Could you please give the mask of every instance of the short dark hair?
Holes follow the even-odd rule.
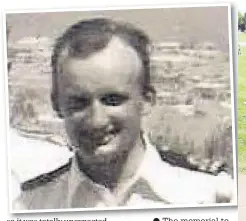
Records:
[[[103,49],[108,45],[113,36],[117,36],[134,49],[135,49],[141,60],[143,65],[143,93],[145,98],[149,92],[154,92],[154,90],[150,83],[150,54],[149,50],[150,46],[150,41],[148,36],[141,30],[128,23],[121,22],[115,21],[111,19],[105,18],[93,18],[95,19],[83,20],[78,22],[71,26],[65,31],[61,37],[57,38],[54,46],[52,55],[51,59],[52,73],[52,92],[51,96],[53,104],[55,110],[58,110],[58,106],[56,98],[58,93],[57,86],[57,76],[60,72],[59,65],[59,61],[62,55],[62,53],[66,51],[66,56],[86,58],[86,57]]]

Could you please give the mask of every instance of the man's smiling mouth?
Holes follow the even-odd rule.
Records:
[[[106,147],[109,144],[114,140],[119,132],[120,131],[115,129],[104,133],[98,134],[92,134],[90,141],[93,150],[96,150],[101,147],[102,148]]]
[[[108,134],[107,135],[102,137],[102,138],[95,140],[92,141],[93,145],[94,146],[98,146],[96,147],[100,146],[104,146],[111,142],[116,136],[116,134],[112,133]]]

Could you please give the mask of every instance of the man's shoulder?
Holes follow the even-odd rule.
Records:
[[[20,136],[17,132],[12,132],[10,139],[10,144],[9,155],[11,174],[10,181],[11,187],[10,196],[12,200],[12,209],[16,210],[44,208],[42,202],[46,202],[46,208],[53,208],[53,205],[61,206],[59,202],[66,193],[64,191],[64,185],[66,185],[67,179],[71,165],[73,153],[66,148],[68,147],[63,147],[44,141],[35,139],[31,139]]]
[[[64,175],[70,170],[72,162],[72,159],[68,159],[70,160],[65,164],[61,165],[57,168],[48,172],[44,173],[32,178],[21,183],[20,184],[21,191],[30,191],[43,186],[51,183],[58,182],[63,175]]]
[[[68,163],[73,154],[67,147],[62,147],[45,141],[34,139],[27,138],[23,137],[16,133],[12,133],[10,136],[10,147],[9,152],[11,172],[14,174],[21,183],[31,180],[44,174],[48,174],[54,171],[58,170]]]
[[[38,176],[20,183],[16,178],[15,174],[12,173],[12,196],[11,194],[12,202],[12,209],[16,211],[22,210],[43,209],[49,209],[64,208],[64,199],[66,199],[67,193],[66,188],[68,185],[68,181],[69,173],[71,166],[71,159],[69,162],[52,171],[39,175]]]
[[[41,189],[46,189],[55,186],[60,185],[64,179],[66,172],[69,171],[71,165],[71,161],[73,154],[67,147],[63,147],[44,141],[35,139],[31,139],[20,136],[17,132],[12,130],[10,134],[10,147],[9,151],[11,179],[12,190],[11,191],[11,197],[13,200],[17,198],[21,195],[26,192],[32,192],[38,190],[38,192],[42,192]]]
[[[190,154],[179,153],[171,150],[172,149],[162,149],[158,151],[161,158],[163,162],[175,167],[178,167],[192,171],[204,173],[204,174],[215,175],[215,176],[222,172],[229,172],[229,167],[226,162],[221,160],[207,159],[203,159],[193,156]]]
[[[231,197],[233,191],[233,180],[230,175],[226,174],[225,172],[213,173],[202,171],[198,168],[189,168],[193,165],[185,159],[179,156],[172,156],[170,152],[165,152],[166,155],[157,152],[156,148],[149,148],[149,154],[146,163],[144,164],[143,171],[144,177],[148,182],[154,191],[160,198],[164,199],[172,204],[195,203],[213,203],[220,201],[221,195],[226,199],[225,201]],[[158,171],[158,176],[156,175],[156,171]]]

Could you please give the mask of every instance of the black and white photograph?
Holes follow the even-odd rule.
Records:
[[[227,4],[201,6],[197,5],[174,7],[136,8],[120,9],[31,11],[11,12],[5,13],[6,27],[6,82],[8,89],[8,167],[10,192],[9,201],[12,213],[137,209],[232,206],[237,205],[237,191],[234,94],[233,81],[231,24],[231,6]]]

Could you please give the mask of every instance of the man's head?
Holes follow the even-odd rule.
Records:
[[[143,102],[149,102],[154,92],[150,84],[149,49],[149,38],[141,31],[128,24],[118,23],[108,19],[93,19],[80,22],[70,27],[57,41],[55,45],[52,57],[52,72],[53,76],[52,99],[53,106],[59,116],[65,119],[66,128],[71,144],[77,148],[83,157],[88,157],[96,160],[108,158],[126,153],[134,146],[139,136],[141,125],[141,116],[143,109]]]

